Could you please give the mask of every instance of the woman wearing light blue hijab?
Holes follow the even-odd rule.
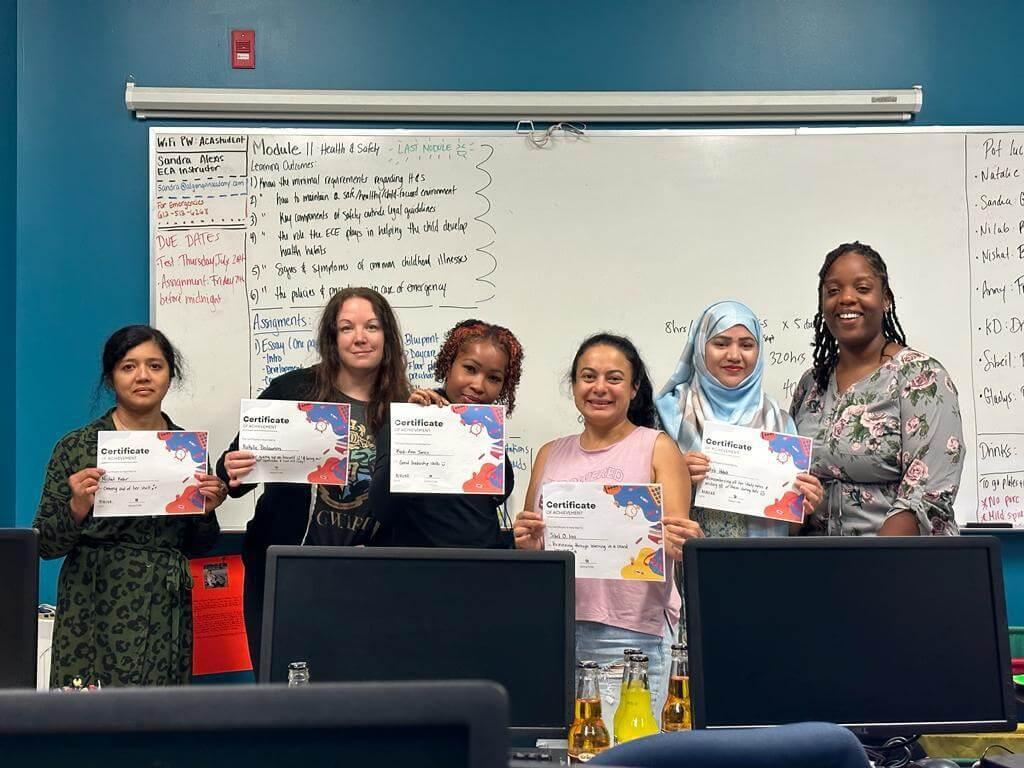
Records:
[[[710,305],[691,325],[688,341],[673,375],[655,399],[664,430],[676,440],[684,454],[693,488],[707,475],[709,460],[700,450],[705,421],[711,420],[776,432],[797,433],[792,419],[762,387],[764,363],[761,351],[763,341],[760,321],[748,307],[737,301],[723,301]],[[695,507],[691,511],[691,518],[698,521],[707,537],[758,537],[787,535],[789,523]],[[811,512],[823,496],[822,485],[813,475],[803,473],[797,477],[796,490],[805,496],[805,512]]]

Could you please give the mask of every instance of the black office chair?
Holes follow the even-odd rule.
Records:
[[[590,761],[591,765],[616,766],[620,768],[779,768],[869,768],[869,762],[862,746],[853,734],[840,726],[824,723],[800,723],[767,728],[682,731],[655,735],[626,743],[600,753]]]

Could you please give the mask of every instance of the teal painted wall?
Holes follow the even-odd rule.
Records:
[[[0,385],[0,429],[5,435],[15,432],[15,379],[13,375],[15,352],[16,177],[16,105],[17,69],[16,62],[17,18],[17,0],[0,0],[0,116],[0,172],[0,284],[2,288],[0,295],[0,325],[4,330],[0,335],[0,359],[9,361],[8,369],[12,375],[3,376]],[[0,527],[15,525],[15,483],[5,483],[0,500]]]
[[[1024,28],[1024,2],[993,0],[978,8],[958,0],[570,0],[545,4],[452,0],[430,2],[349,0],[20,0],[17,4],[17,246],[8,223],[12,204],[0,197],[0,249],[17,253],[16,411],[16,522],[30,524],[46,461],[58,436],[90,419],[101,342],[115,327],[148,319],[146,123],[135,121],[123,106],[124,82],[131,75],[146,86],[419,89],[661,90],[851,88],[925,86],[925,105],[918,124],[1024,124],[1017,33]],[[255,28],[257,69],[232,71],[228,66],[228,29]],[[56,564],[43,564],[41,600],[54,601]],[[11,100],[9,55],[0,57],[0,104]],[[8,187],[11,142],[0,141],[0,190]],[[12,133],[13,111],[0,109],[0,139]],[[0,30],[15,12],[11,0],[0,0]],[[1012,603],[1013,622],[1024,623],[1024,606]]]

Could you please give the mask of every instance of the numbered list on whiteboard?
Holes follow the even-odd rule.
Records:
[[[493,150],[486,143],[460,138],[434,138],[417,135],[376,137],[337,134],[173,132],[154,131],[151,150],[154,281],[154,318],[172,320],[188,360],[190,348],[219,341],[208,337],[211,317],[234,338],[249,338],[245,355],[224,348],[217,360],[220,381],[230,377],[232,367],[245,366],[238,376],[249,381],[249,395],[258,395],[274,377],[316,360],[316,326],[321,309],[334,292],[353,284],[377,288],[397,310],[432,307],[473,308],[495,296],[495,231],[488,220],[490,175],[485,166]]]

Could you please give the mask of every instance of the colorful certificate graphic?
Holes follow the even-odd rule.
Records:
[[[710,421],[705,424],[701,450],[710,460],[709,473],[698,488],[695,500],[696,506],[783,521],[801,523],[804,517],[803,506],[804,497],[793,488],[797,474],[808,471],[811,459],[812,439],[800,436],[765,431]]]
[[[93,517],[137,517],[204,513],[205,499],[200,493],[195,473],[207,471],[207,433],[190,431],[99,431],[97,442],[97,467],[104,470],[94,502]]]
[[[505,465],[505,414],[503,406],[458,404],[442,407],[407,404],[391,404],[391,421],[390,489],[392,493],[482,494],[500,495],[504,493]]]
[[[242,401],[239,434],[239,449],[253,452],[257,462],[245,482],[309,483],[342,486],[347,484],[348,474],[350,408],[348,404],[247,399]]]
[[[614,485],[591,483],[554,482],[545,484],[542,489],[541,511],[545,521],[545,549],[575,552],[576,577],[665,582],[665,561],[662,526],[663,504],[662,487],[658,484]]]

